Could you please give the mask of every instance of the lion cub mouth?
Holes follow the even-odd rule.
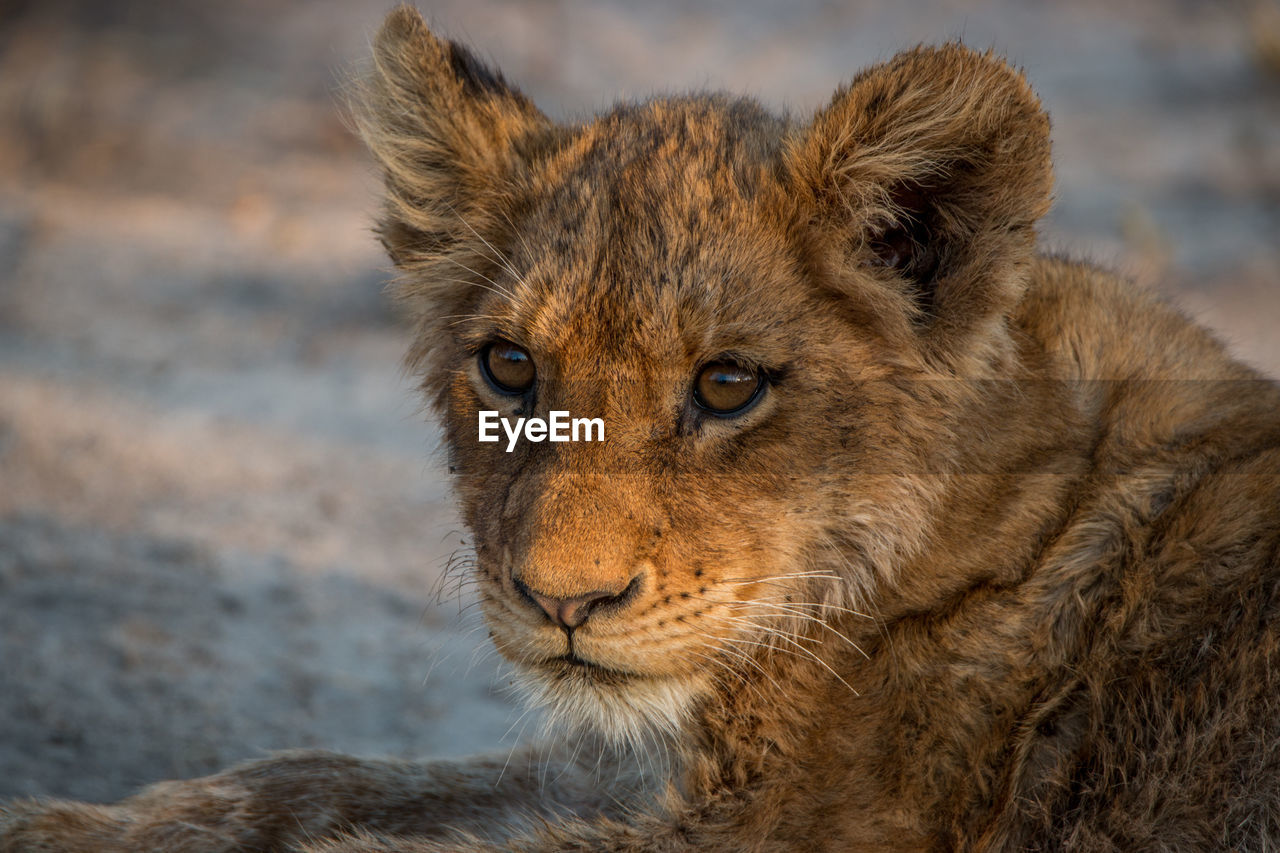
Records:
[[[642,674],[610,667],[587,660],[571,651],[563,655],[544,661],[542,665],[554,673],[566,677],[585,677],[598,684],[606,685],[622,683],[649,677]]]

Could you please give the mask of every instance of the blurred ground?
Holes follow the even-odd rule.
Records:
[[[270,749],[314,745],[369,754],[456,754],[512,743],[519,730],[492,656],[460,603],[433,604],[444,562],[461,541],[431,450],[435,440],[397,363],[407,341],[380,292],[384,265],[368,228],[377,182],[335,110],[336,92],[390,4],[329,0],[0,3],[0,797],[38,793],[108,800],[155,779],[203,773]],[[1053,115],[1059,187],[1043,244],[1118,265],[1218,328],[1250,362],[1280,375],[1280,14],[1274,5],[1177,3],[859,2],[609,2],[449,0],[422,6],[441,29],[474,43],[556,117],[573,117],[622,96],[693,87],[730,88],[800,113],[817,107],[841,79],[906,45],[955,37],[1002,52],[1024,67]]]

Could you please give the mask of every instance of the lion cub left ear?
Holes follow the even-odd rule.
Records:
[[[1034,249],[1034,224],[1048,209],[1052,180],[1048,119],[1022,75],[995,56],[952,44],[908,51],[857,76],[792,142],[787,156],[790,173],[810,207],[812,224],[838,243],[848,261],[882,276],[906,299],[916,330],[940,347],[956,347],[965,331],[977,329],[1013,308],[1025,287],[1025,270]]]
[[[483,233],[501,229],[498,204],[551,137],[554,124],[498,72],[481,63],[464,45],[434,35],[416,9],[403,4],[390,14],[374,40],[372,69],[352,98],[357,127],[385,176],[386,208],[378,229],[391,258],[399,266],[412,268]]]

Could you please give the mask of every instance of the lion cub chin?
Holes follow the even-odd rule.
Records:
[[[1019,71],[958,44],[913,49],[859,74],[807,121],[778,118],[748,99],[706,94],[621,104],[581,124],[557,124],[464,47],[433,35],[415,11],[401,7],[384,24],[356,105],[359,127],[386,179],[379,230],[415,325],[409,361],[446,428],[450,470],[475,546],[474,579],[496,648],[517,667],[529,700],[548,709],[546,743],[462,763],[369,761],[322,753],[290,753],[192,782],[160,784],[114,807],[51,802],[11,803],[0,820],[0,850],[565,851],[1278,849],[1280,837],[1280,392],[1167,306],[1096,268],[1035,253],[1035,229],[1051,195],[1049,120]]]

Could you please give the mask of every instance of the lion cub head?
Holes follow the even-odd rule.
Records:
[[[940,477],[922,477],[968,451],[950,439],[948,411],[962,404],[945,380],[995,374],[1014,343],[1004,321],[1022,292],[1037,219],[1047,207],[1051,181],[1046,117],[1021,76],[998,60],[955,45],[910,51],[853,79],[811,121],[774,118],[752,101],[707,94],[623,104],[583,124],[558,125],[462,46],[433,36],[416,12],[402,7],[382,27],[359,113],[362,132],[385,174],[386,204],[378,232],[401,275],[400,293],[417,321],[411,361],[444,421],[456,489],[475,544],[478,588],[496,646],[525,672],[532,693],[572,719],[589,721],[616,738],[679,723],[733,678],[751,679],[773,649],[785,663],[814,656],[808,642],[878,595],[928,542]],[[603,421],[603,441],[478,441],[480,412],[514,422],[555,412]]]

